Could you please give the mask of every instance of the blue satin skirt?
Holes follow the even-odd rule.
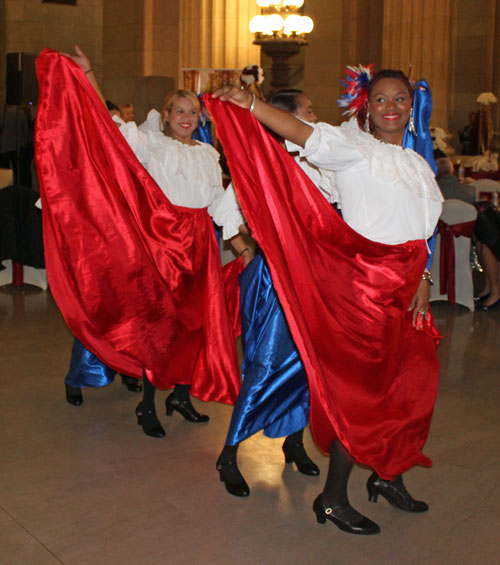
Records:
[[[274,438],[287,436],[305,427],[309,419],[310,401],[306,375],[298,351],[295,346],[280,304],[272,284],[270,272],[262,254],[259,252],[240,275],[242,334],[244,353],[242,372],[243,380],[241,390],[235,405],[226,442],[226,445],[235,445],[263,429],[266,436]]]
[[[102,362],[82,344],[79,340],[75,338],[72,353],[69,371],[65,379],[66,384],[73,387],[103,387],[113,382],[116,371],[108,367]]]

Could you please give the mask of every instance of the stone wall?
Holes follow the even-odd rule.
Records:
[[[5,66],[6,54],[20,52],[37,54],[45,47],[64,52],[73,52],[75,44],[79,44],[88,54],[99,78],[103,77],[103,23],[102,6],[103,0],[78,0],[77,6],[47,3],[43,3],[39,0],[2,0],[0,7],[1,42],[0,47],[1,74],[0,79],[0,104],[3,108],[5,97]]]
[[[61,51],[71,51],[77,42],[89,55],[106,97],[117,103],[135,102],[139,121],[151,106],[158,106],[167,90],[180,84],[182,67],[242,68],[246,64],[260,63],[260,49],[253,46],[247,23],[258,10],[253,0],[77,0],[77,6],[43,3],[39,0],[0,0],[0,106],[5,101],[5,55],[9,52],[37,53],[46,46]],[[435,100],[433,124],[456,132],[466,124],[469,112],[477,109],[476,97],[480,92],[491,91],[500,96],[500,72],[496,59],[500,49],[500,0],[486,0],[482,3],[460,0],[305,0],[305,13],[315,20],[315,28],[309,38],[309,43],[292,61],[291,86],[305,89],[311,96],[316,112],[321,120],[337,123],[344,118],[335,104],[340,92],[339,80],[346,65],[373,62],[377,68],[392,66],[406,70],[410,62],[414,64],[415,78],[425,77],[429,80]],[[270,61],[263,56],[262,63],[270,74]],[[498,130],[498,111],[493,112],[495,126]]]
[[[479,106],[476,100],[479,94],[483,92],[492,91],[500,100],[500,89],[498,65],[500,30],[500,2],[496,0],[490,0],[483,2],[471,2],[467,0],[455,0],[452,4],[451,23],[451,41],[449,91],[449,131],[454,133],[453,144],[458,151],[460,147],[456,133],[468,124],[468,116],[470,112],[477,111]],[[497,106],[493,112],[495,130],[499,130]]]

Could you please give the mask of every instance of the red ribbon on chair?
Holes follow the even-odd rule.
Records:
[[[439,219],[438,226],[438,231],[441,237],[440,250],[440,294],[447,294],[449,303],[455,306],[455,262],[454,237],[457,238],[461,236],[470,238],[474,232],[475,220],[451,225]]]

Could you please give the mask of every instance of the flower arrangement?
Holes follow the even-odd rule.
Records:
[[[497,99],[495,95],[491,92],[483,92],[479,96],[478,95],[477,102],[486,106],[497,103]]]

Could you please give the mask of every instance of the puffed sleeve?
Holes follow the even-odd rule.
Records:
[[[162,131],[161,126],[160,113],[155,109],[151,109],[148,113],[145,121],[138,127],[139,131],[155,131],[157,132]]]
[[[226,189],[217,207],[213,216],[215,223],[223,228],[223,239],[226,240],[238,235],[239,231],[239,226],[246,223],[241,211],[232,183],[230,183]]]
[[[220,155],[211,144],[202,143],[205,153],[213,164],[213,174],[207,175],[206,180],[210,183],[212,191],[213,197],[207,209],[208,214],[213,218],[216,210],[225,193],[222,180],[222,171],[219,163]]]
[[[341,171],[352,167],[363,159],[362,155],[354,144],[348,140],[343,131],[343,128],[324,123],[319,123],[315,124],[310,124],[314,130],[308,139],[304,148],[287,141],[286,146],[288,151],[293,152],[298,151],[300,156],[305,158],[311,163],[320,168],[333,171]]]
[[[140,162],[144,165],[148,164],[150,153],[148,140],[149,132],[140,131],[135,122],[128,122],[126,123],[121,120],[119,129]]]

